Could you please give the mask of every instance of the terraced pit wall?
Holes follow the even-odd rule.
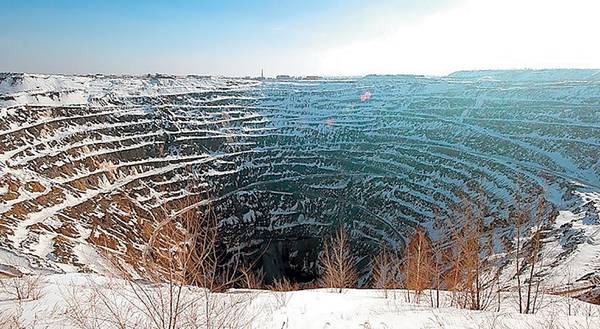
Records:
[[[578,241],[597,232],[600,191],[600,78],[597,71],[518,71],[512,72],[461,72],[447,77],[381,76],[313,81],[265,81],[196,77],[92,77],[12,75],[0,76],[0,165],[2,185],[0,192],[0,247],[27,258],[33,267],[94,270],[94,249],[98,246],[112,250],[134,265],[157,220],[151,214],[191,195],[203,196],[199,208],[211,205],[219,218],[224,241],[231,252],[262,253],[267,272],[309,281],[316,272],[315,263],[322,239],[340,224],[350,228],[353,249],[364,266],[381,245],[401,250],[416,225],[424,226],[435,240],[447,237],[452,228],[468,224],[452,210],[466,197],[482,216],[486,229],[492,233],[497,252],[509,251],[515,232],[511,211],[516,204],[532,204],[541,194],[551,202],[546,215],[551,236],[561,249],[556,259],[577,251]],[[554,227],[559,211],[569,211],[574,217],[571,227]]]

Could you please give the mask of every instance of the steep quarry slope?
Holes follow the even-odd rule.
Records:
[[[0,245],[5,249],[30,255],[34,266],[49,267],[72,265],[83,268],[96,257],[90,245],[100,245],[123,253],[133,261],[156,223],[150,212],[161,204],[188,194],[201,193],[206,186],[203,182],[235,170],[230,159],[249,151],[247,147],[235,144],[240,140],[260,133],[258,115],[231,103],[246,101],[245,90],[257,83],[250,81],[188,77],[184,79],[162,78],[100,78],[28,75],[7,75],[0,83],[3,92],[0,116],[2,188],[0,195],[2,216]]]
[[[357,249],[374,251],[382,241],[393,247],[402,247],[406,236],[415,225],[426,226],[433,237],[444,236],[461,224],[461,217],[452,211],[464,193],[485,217],[484,224],[494,232],[495,246],[498,252],[505,252],[512,243],[515,231],[511,210],[513,205],[534,206],[540,192],[552,203],[545,212],[548,232],[546,256],[547,273],[560,281],[569,266],[572,280],[598,271],[600,264],[599,234],[600,150],[600,80],[597,71],[551,72],[528,71],[490,72],[463,72],[447,78],[380,76],[314,83],[280,82],[263,84],[262,112],[277,129],[277,135],[254,148],[264,156],[251,159],[254,167],[269,166],[252,177],[259,182],[244,187],[244,200],[235,200],[234,205],[249,204],[241,210],[261,232],[278,232],[278,236],[306,238],[333,222],[345,221],[352,227]],[[368,99],[359,97],[367,92],[373,95]]]
[[[416,225],[425,226],[434,238],[447,235],[450,230],[464,223],[452,210],[465,197],[485,216],[484,225],[493,232],[496,251],[504,252],[511,246],[515,231],[511,208],[516,204],[536,204],[536,195],[543,194],[550,202],[546,214],[546,275],[559,283],[568,271],[573,278],[591,280],[600,269],[600,79],[598,71],[573,70],[565,71],[487,71],[459,72],[444,78],[408,76],[372,76],[356,79],[328,79],[320,81],[257,81],[220,78],[186,77],[92,77],[12,75],[0,76],[0,94],[1,244],[6,262],[22,264],[21,254],[35,266],[50,268],[88,268],[94,261],[93,245],[106,247],[133,261],[156,221],[149,214],[161,204],[198,194],[201,206],[211,203],[219,217],[229,249],[250,252],[262,249],[268,271],[307,276],[313,269],[319,240],[340,222],[350,226],[356,252],[364,258],[383,244],[401,248]]]

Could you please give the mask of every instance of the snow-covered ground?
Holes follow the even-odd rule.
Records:
[[[158,78],[127,77],[123,76],[113,77],[71,76],[35,74],[9,74],[6,78],[0,73],[0,95],[8,97],[0,101],[0,107],[13,107],[21,105],[53,106],[80,105],[84,104],[97,105],[98,100],[105,99],[167,95],[179,95],[193,92],[229,89],[238,85],[238,89],[258,84],[254,81],[189,76],[184,79],[166,78],[162,79]]]
[[[539,311],[532,315],[519,314],[515,307],[514,296],[508,293],[503,295],[499,312],[495,302],[488,311],[470,311],[449,306],[447,293],[441,308],[432,308],[427,292],[422,296],[419,304],[406,302],[406,291],[400,290],[384,292],[380,290],[345,290],[341,293],[327,289],[306,290],[290,292],[277,292],[261,290],[233,290],[227,293],[206,295],[200,288],[184,287],[181,296],[183,311],[177,322],[176,328],[203,328],[208,318],[213,328],[512,328],[600,328],[600,306],[586,303],[566,297],[544,295]],[[159,288],[142,285],[129,286],[125,281],[92,274],[72,274],[43,275],[39,282],[41,294],[37,299],[16,300],[4,292],[0,295],[0,312],[4,326],[16,322],[27,328],[116,328],[120,318],[130,327],[144,328],[152,327],[141,299],[135,297],[134,291],[141,292],[143,288],[160,310],[158,295]],[[205,310],[208,306],[211,315],[207,318]],[[166,287],[162,287],[163,297],[167,292]]]

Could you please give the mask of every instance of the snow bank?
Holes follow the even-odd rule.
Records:
[[[472,311],[449,307],[431,308],[428,294],[423,295],[420,304],[405,302],[406,290],[389,291],[386,298],[381,290],[349,290],[339,293],[324,289],[289,292],[277,292],[257,290],[233,290],[227,293],[205,295],[203,290],[193,287],[184,287],[181,300],[193,300],[195,309],[191,309],[189,314],[195,317],[196,328],[202,326],[204,306],[209,305],[211,309],[219,310],[221,316],[211,315],[212,324],[227,327],[270,328],[509,328],[513,329],[528,328],[600,328],[600,306],[589,304],[565,297],[544,296],[545,303],[538,313],[531,315],[518,314],[515,309],[511,294],[503,295],[500,310]],[[139,319],[139,305],[132,307],[131,303],[138,303],[135,299],[127,301],[128,285],[121,281],[96,275],[71,273],[42,277],[42,297],[35,300],[28,299],[20,303],[0,293],[0,314],[17,316],[22,325],[29,327],[35,325],[41,328],[78,328],[73,322],[74,317],[67,315],[75,309],[84,309],[99,301],[99,294],[108,298],[107,305],[119,305],[117,312],[122,312],[128,320]],[[146,286],[148,295],[162,288],[155,286]],[[90,316],[108,317],[107,313],[81,313]],[[186,327],[182,322],[190,320],[182,315],[177,327]],[[236,319],[228,319],[222,315],[227,314]]]
[[[121,76],[115,77],[93,76],[77,76],[7,73],[0,73],[0,104],[0,108],[27,105],[60,106],[71,105],[92,105],[102,99],[119,99],[133,97],[148,97],[162,95],[175,95],[193,92],[202,92],[241,88],[259,84],[257,81],[212,77],[199,77],[189,76],[184,78],[176,77],[153,76],[133,77]]]

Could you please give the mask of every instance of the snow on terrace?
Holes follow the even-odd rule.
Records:
[[[85,90],[92,78],[88,77],[53,75],[31,74],[0,74],[0,78],[5,78],[0,81],[0,95],[8,95],[33,94],[53,91],[57,92],[73,90]]]
[[[22,105],[60,105],[87,104],[92,99],[102,98],[111,95],[119,98],[135,96],[151,96],[184,94],[192,92],[222,90],[243,89],[258,83],[253,81],[214,77],[206,77],[166,78],[127,77],[107,77],[75,76],[31,74],[0,74],[0,87],[0,95],[14,98],[10,100],[0,100],[0,108]],[[231,86],[233,80],[238,86]]]
[[[213,156],[205,152],[184,156],[172,156],[160,153],[160,146],[165,144],[166,130],[157,123],[173,104],[146,105],[135,100],[141,98],[175,97],[183,100],[175,106],[182,111],[171,119],[176,127],[179,121],[195,126],[211,126],[206,129],[187,129],[186,125],[170,133],[176,135],[194,134],[203,135],[234,136],[225,127],[232,122],[257,119],[252,113],[236,111],[231,118],[222,118],[229,111],[225,109],[218,114],[203,115],[194,104],[209,106],[213,103],[252,99],[236,94],[256,85],[256,81],[221,78],[197,77],[101,77],[24,74],[0,74],[0,176],[1,226],[6,232],[0,244],[26,259],[14,262],[15,257],[2,257],[0,261],[29,272],[40,264],[52,265],[45,260],[56,258],[52,253],[66,244],[55,242],[64,238],[64,229],[79,232],[89,231],[89,220],[85,216],[102,216],[103,211],[79,211],[82,218],[72,219],[69,212],[119,192],[126,184],[134,184],[145,179],[154,179],[175,173],[187,166],[201,164],[227,157],[226,153]],[[84,249],[79,245],[90,243],[86,234],[65,233],[71,237],[66,245],[74,244],[72,253]],[[185,178],[178,173],[165,181],[174,183]],[[187,105],[198,115],[187,114]],[[219,174],[219,170],[210,170],[209,175]],[[76,259],[85,259],[84,255],[75,255]],[[25,258],[33,258],[35,266]],[[140,159],[139,152],[143,150],[145,155]]]

